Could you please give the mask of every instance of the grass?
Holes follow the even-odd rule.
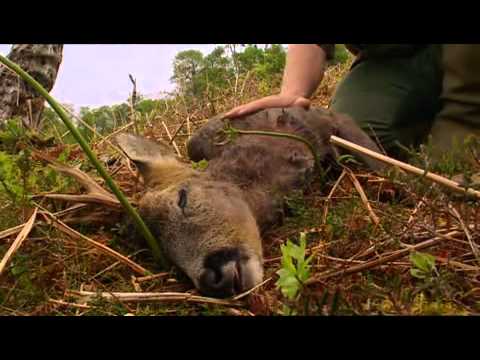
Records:
[[[134,292],[140,289],[145,292],[195,292],[189,280],[174,270],[154,279],[141,281],[131,269],[86,244],[73,239],[44,222],[34,228],[0,277],[0,315],[32,315],[79,316],[108,315],[167,316],[190,315],[214,316],[289,315],[463,315],[480,313],[480,264],[476,259],[461,223],[466,226],[473,242],[478,244],[479,203],[450,193],[426,180],[395,172],[380,177],[352,167],[380,221],[379,227],[374,225],[354,186],[346,175],[329,197],[337,178],[331,178],[323,188],[318,181],[304,191],[291,194],[288,199],[289,215],[283,225],[269,232],[264,238],[265,278],[270,280],[241,301],[243,306],[214,305],[181,301],[146,303],[110,301],[97,297],[87,302],[68,294],[69,290],[113,292]],[[53,212],[65,209],[67,205],[31,196],[47,191],[77,193],[81,190],[73,181],[50,170],[20,151],[36,147],[14,126],[3,131],[2,166],[4,180],[15,196],[0,185],[0,231],[25,222],[32,207],[39,203]],[[154,273],[160,272],[149,251],[127,237],[129,226],[123,220],[101,212],[99,208],[91,207],[68,219],[70,225],[97,242],[107,245]],[[146,137],[168,140],[162,120],[166,125],[183,155],[188,137],[212,115],[211,108],[194,101],[186,106],[179,98],[169,110],[155,110],[146,116],[138,116],[139,129]],[[281,246],[290,241],[296,245],[302,232],[306,234],[305,258],[312,256],[308,277],[293,300],[285,297],[277,286],[278,272],[282,267]],[[461,173],[468,176],[480,171],[474,157],[477,143],[457,147],[430,170],[449,177]],[[108,170],[125,193],[132,199],[138,199],[143,185],[133,178],[129,169],[120,161],[106,161]],[[313,100],[314,105],[327,106],[336,84],[351,63],[351,58],[345,63],[337,64],[329,69]],[[377,265],[377,259],[455,230],[455,235],[441,240],[436,245],[419,250],[419,254],[431,260],[426,268],[408,253],[403,257]],[[257,97],[259,93],[254,79],[246,79],[241,98],[233,98],[233,92],[227,91],[218,99],[210,99],[217,113]],[[58,143],[42,150],[62,162],[79,165],[86,171],[93,170],[76,146]],[[116,155],[108,141],[94,147],[98,157],[111,159]],[[413,154],[412,164],[422,167],[430,157],[427,145],[421,152]],[[15,235],[0,239],[0,257],[4,256]],[[344,270],[363,264],[365,269],[345,274]],[[82,216],[96,216],[97,221],[82,222]],[[14,171],[11,165],[28,161]],[[100,137],[92,136],[93,142],[98,145]],[[201,169],[208,164],[193,164]],[[279,89],[266,89],[272,93]]]

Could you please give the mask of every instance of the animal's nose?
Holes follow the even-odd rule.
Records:
[[[200,290],[207,295],[219,297],[228,297],[241,292],[241,270],[238,268],[239,264],[235,261],[231,261],[217,269],[206,268],[201,277],[201,283]]]
[[[243,292],[254,286],[257,282],[261,281],[262,274],[258,274],[257,267],[252,267],[252,260],[245,256],[242,256],[238,249],[225,249],[209,255],[205,261],[205,266],[203,272],[200,277],[199,285],[199,290],[207,296],[222,297],[229,297]]]

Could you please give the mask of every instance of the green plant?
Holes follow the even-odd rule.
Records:
[[[204,159],[200,160],[202,161],[196,162],[192,161],[192,167],[194,170],[205,171],[208,166],[208,161]]]
[[[15,152],[18,142],[25,138],[26,134],[26,129],[22,126],[19,118],[8,119],[8,120],[2,124],[2,128],[0,132],[0,150],[6,151],[10,153]]]
[[[5,152],[0,152],[0,193],[3,192],[8,196],[13,203],[16,203],[19,198],[23,197],[24,190],[20,184],[20,172],[16,164],[17,156],[13,155],[6,154]]]
[[[302,232],[300,235],[300,245],[296,245],[289,240],[288,239],[286,245],[281,245],[282,259],[281,264],[282,268],[276,272],[280,276],[276,283],[277,287],[281,290],[282,294],[290,300],[294,300],[300,292],[305,282],[310,276],[310,270],[311,266],[309,264],[313,257],[311,256],[305,260],[306,242],[306,234]]]
[[[335,55],[333,60],[330,65],[342,64],[346,63],[352,55],[349,52],[343,44],[336,44],[335,47]]]
[[[424,279],[431,278],[435,274],[439,275],[435,265],[435,257],[429,254],[414,251],[410,255],[410,260],[412,264],[412,268],[410,270],[411,275],[416,278],[420,279]]]
[[[341,165],[346,164],[352,163],[353,164],[359,165],[360,163],[356,160],[354,156],[347,154],[343,154],[345,155],[341,155],[336,158],[336,162]]]
[[[302,217],[306,215],[307,211],[306,205],[305,203],[305,199],[302,191],[295,191],[290,194],[289,195],[284,197],[285,204],[289,214],[295,217]]]
[[[63,108],[58,103],[43,87],[43,86],[16,64],[5,57],[0,55],[0,62],[16,73],[39,93],[50,105],[62,120],[81,147],[90,161],[105,181],[108,186],[117,198],[124,208],[134,221],[138,229],[142,234],[149,245],[156,260],[164,267],[166,263],[158,243],[151,232],[138,213],[118,187],[111,177],[96,157],[76,126],[73,123]]]

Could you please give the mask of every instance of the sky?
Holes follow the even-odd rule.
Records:
[[[73,105],[76,110],[83,106],[96,107],[120,103],[127,100],[132,90],[132,84],[128,76],[129,73],[136,79],[138,92],[149,97],[153,97],[164,91],[172,91],[175,85],[169,81],[173,73],[173,61],[176,54],[180,51],[194,49],[207,54],[215,48],[216,44],[193,44],[137,45],[133,44],[119,45],[95,45],[91,44],[83,45],[66,44],[64,48],[63,59],[54,88],[50,92],[60,103]],[[7,55],[10,50],[11,44],[0,44],[0,54]]]

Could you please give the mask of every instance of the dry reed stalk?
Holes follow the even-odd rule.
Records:
[[[134,262],[123,255],[112,249],[107,246],[95,241],[80,233],[71,228],[60,220],[56,219],[54,215],[50,213],[46,213],[48,214],[43,214],[46,219],[46,221],[50,223],[59,230],[65,233],[74,239],[84,241],[88,243],[97,249],[101,252],[114,258],[123,263],[134,271],[142,275],[145,275],[149,273],[149,271]]]
[[[8,250],[0,262],[0,276],[3,271],[5,267],[13,255],[20,247],[24,240],[26,239],[34,225],[38,210],[36,207],[29,220],[24,224],[24,226],[13,243]]]
[[[164,128],[166,131],[167,135],[172,143],[179,157],[182,157],[181,153],[178,147],[169,130],[164,121],[162,121],[162,124]]]
[[[106,141],[113,137],[119,133],[125,130],[126,130],[133,125],[134,125],[134,123],[133,121],[117,129],[108,135],[106,136],[97,143],[93,145],[93,147],[97,147],[101,145]]]
[[[471,248],[472,252],[479,263],[480,263],[480,252],[478,248],[478,245],[474,243],[470,232],[461,217],[459,213],[454,207],[449,204],[449,209],[456,218],[465,234]]]
[[[6,238],[8,237],[16,234],[22,230],[26,224],[27,223],[24,223],[17,226],[4,230],[0,232],[0,239]],[[80,208],[87,206],[86,204],[75,204],[75,205],[69,208],[54,213],[55,216],[62,216]],[[39,212],[42,213],[42,211]]]
[[[449,239],[445,235],[441,235],[431,239],[430,239],[405,249],[400,250],[386,256],[383,256],[377,259],[361,264],[352,266],[344,270],[335,271],[333,272],[329,271],[325,273],[320,274],[307,281],[306,284],[309,284],[317,282],[320,280],[324,280],[332,277],[349,275],[358,272],[376,267],[393,261],[401,258],[407,255],[412,251],[416,251],[436,245],[446,238]],[[458,231],[454,231],[446,235],[450,236],[457,235],[460,233]]]
[[[474,196],[478,199],[480,199],[480,192],[470,188],[461,187],[459,183],[453,181],[434,173],[429,172],[411,165],[392,158],[381,154],[338,137],[331,135],[330,141],[334,144],[343,148],[363,154],[390,165],[398,167],[406,171],[426,178],[457,192]]]
[[[329,204],[331,201],[332,197],[343,178],[346,174],[346,172],[344,168],[341,174],[335,183],[328,195],[326,199],[325,204],[322,221],[323,226],[324,225],[326,224],[328,212]]]
[[[345,169],[347,173],[355,188],[359,194],[362,202],[367,210],[369,216],[374,224],[378,226],[380,224],[380,220],[376,214],[374,212],[364,191],[361,185],[358,180],[350,169]]]
[[[169,275],[171,273],[167,272],[161,272],[163,273],[159,273],[147,276],[140,277],[136,277],[136,282],[140,283],[142,282],[149,281],[165,277]]]
[[[91,306],[82,304],[73,303],[62,301],[64,300],[49,299],[48,301],[51,303],[57,304],[59,305],[73,307],[81,309],[88,309],[92,308]]]
[[[180,301],[196,303],[200,303],[229,306],[243,306],[243,303],[237,301],[225,300],[194,295],[188,293],[168,292],[143,292],[139,293],[133,292],[101,292],[79,291],[67,290],[67,296],[74,296],[89,300],[98,296],[108,300],[116,300],[124,302],[176,302]]]

